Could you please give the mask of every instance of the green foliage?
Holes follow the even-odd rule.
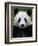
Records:
[[[28,9],[29,9],[31,13],[32,9],[33,8],[20,8],[17,10],[22,11],[28,11]]]

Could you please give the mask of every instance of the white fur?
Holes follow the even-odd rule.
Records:
[[[21,24],[24,24],[24,28],[30,25],[31,23],[30,17],[28,16],[27,12],[21,11],[19,11],[14,18],[14,20],[13,25],[17,26],[21,28]],[[21,19],[20,23],[18,23],[18,20],[20,17]],[[25,17],[27,20],[27,24],[24,19]]]

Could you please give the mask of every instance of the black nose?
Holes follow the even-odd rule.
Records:
[[[24,24],[21,24],[21,27],[24,27]]]

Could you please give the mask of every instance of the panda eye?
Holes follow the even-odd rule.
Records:
[[[20,22],[21,18],[19,18],[18,23]]]
[[[25,22],[27,22],[26,18],[24,18]]]

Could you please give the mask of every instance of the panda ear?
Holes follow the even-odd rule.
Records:
[[[31,16],[32,16],[32,9],[28,9],[27,12],[28,15]]]
[[[16,8],[14,11],[14,15],[16,15],[18,13],[18,9]]]

